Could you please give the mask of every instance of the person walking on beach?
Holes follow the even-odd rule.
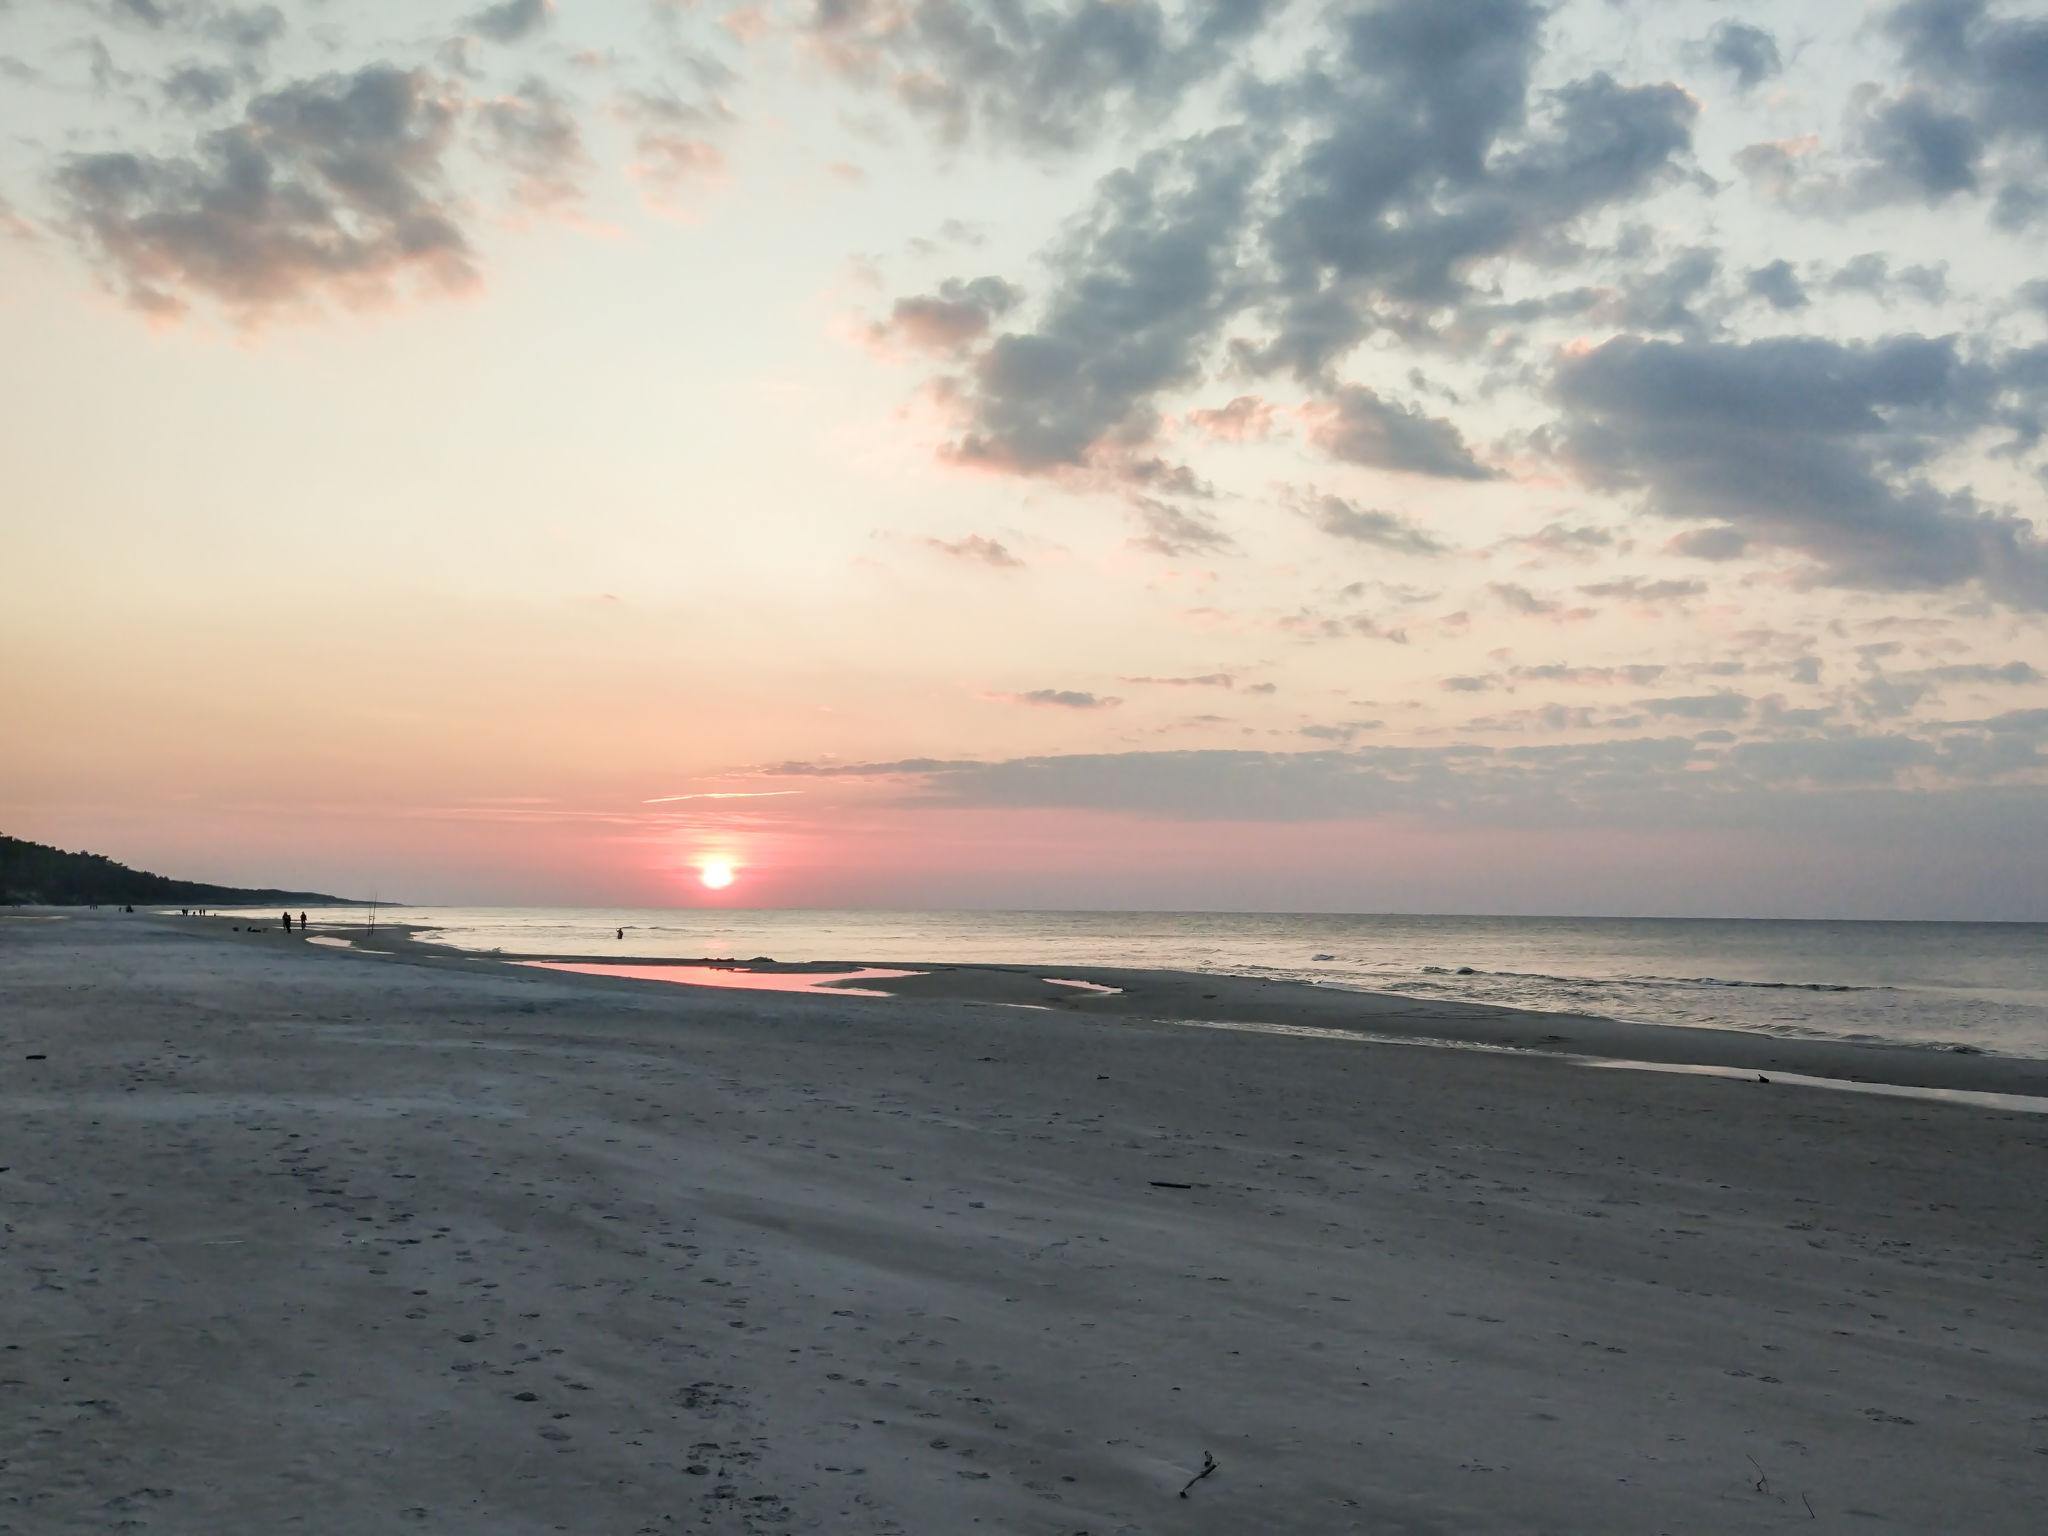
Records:
[[[288,911],[282,914],[282,920],[284,931],[289,934],[292,930],[292,919],[291,915]]]
[[[307,926],[307,915],[303,910],[299,915],[299,930],[302,935],[305,933]]]
[[[622,941],[624,936],[624,930],[621,926],[617,931],[617,939]]]

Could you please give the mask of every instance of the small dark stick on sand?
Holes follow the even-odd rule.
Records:
[[[1204,1467],[1188,1481],[1180,1491],[1178,1496],[1183,1499],[1187,1498],[1190,1490],[1194,1485],[1215,1472],[1219,1465],[1211,1453],[1204,1451]]]
[[[1817,1520],[1817,1514],[1814,1510],[1809,1498],[1806,1493],[1802,1491],[1801,1497],[1811,1520]]]
[[[1753,1456],[1749,1456],[1752,1466],[1756,1468],[1758,1475],[1753,1485],[1756,1491],[1763,1494],[1769,1494],[1769,1480],[1763,1469]]]

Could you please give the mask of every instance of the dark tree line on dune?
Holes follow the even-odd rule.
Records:
[[[244,905],[339,903],[344,899],[317,893],[260,888],[241,888],[178,880],[133,869],[98,854],[70,852],[0,834],[0,904],[77,905],[81,904]]]

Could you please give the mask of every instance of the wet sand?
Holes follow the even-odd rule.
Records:
[[[2048,1117],[1776,1085],[1594,1070],[1560,1059],[1161,1024],[1148,1014],[1463,1038],[1601,1054],[1603,1022],[1452,1008],[1303,987],[1067,969],[1118,994],[1081,993],[1013,968],[933,968],[889,998],[732,992],[520,969],[404,944],[371,956],[213,925],[105,913],[0,926],[0,1187],[9,1262],[0,1271],[0,1531],[897,1532],[1733,1532],[1799,1530],[2035,1532],[2048,1483]],[[2040,1092],[2039,1063],[1837,1046],[1857,1074],[1915,1070],[1947,1086]],[[1802,1043],[1740,1037],[1746,1066]]]

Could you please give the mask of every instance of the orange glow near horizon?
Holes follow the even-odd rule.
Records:
[[[731,886],[736,878],[736,867],[730,859],[715,857],[706,859],[699,865],[699,877],[702,885],[711,890],[722,890]]]

